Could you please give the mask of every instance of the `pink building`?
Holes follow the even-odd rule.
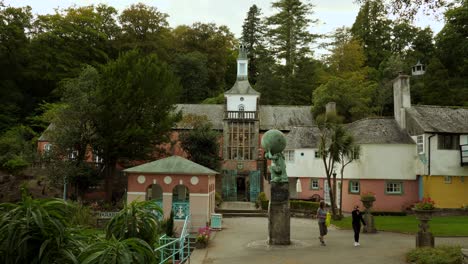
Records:
[[[190,214],[193,228],[203,227],[208,223],[215,207],[215,176],[219,173],[210,169],[179,156],[173,156],[162,159],[123,170],[128,180],[127,203],[137,200],[143,201],[148,200],[153,201],[163,208],[165,219],[170,216],[171,211],[174,211],[175,227],[181,229],[186,216]]]

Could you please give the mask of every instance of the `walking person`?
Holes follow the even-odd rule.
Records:
[[[323,201],[321,201],[318,208],[316,218],[318,219],[318,223],[320,232],[320,236],[319,239],[321,243],[322,247],[326,245],[324,239],[325,235],[327,235],[328,229],[327,231],[326,220],[327,212],[325,208],[325,202]]]
[[[362,217],[362,213],[359,211],[359,207],[357,204],[354,208],[354,209],[352,212],[352,224],[354,232],[354,245],[355,247],[360,246],[359,240],[359,236],[361,227],[361,221],[365,227],[366,224]]]

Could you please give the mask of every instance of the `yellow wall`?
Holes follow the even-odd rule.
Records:
[[[424,197],[429,197],[436,202],[436,207],[443,208],[459,208],[464,205],[468,205],[468,177],[458,176],[452,176],[452,183],[444,183],[444,176],[423,176],[423,183]],[[461,177],[464,178],[462,183]]]

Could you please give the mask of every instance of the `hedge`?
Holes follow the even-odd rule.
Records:
[[[406,212],[402,212],[388,211],[371,211],[371,214],[374,216],[406,216],[407,214]]]
[[[441,246],[433,248],[417,248],[412,250],[407,253],[406,257],[406,261],[410,263],[423,264],[462,264],[463,260],[463,256],[461,252],[461,248],[457,246]]]
[[[290,209],[293,210],[298,210],[309,211],[315,213],[317,210],[319,206],[319,203],[317,202],[306,201],[298,200],[290,200]],[[263,210],[267,210],[268,208],[269,201],[267,200],[268,201],[263,201],[261,202],[261,206]]]

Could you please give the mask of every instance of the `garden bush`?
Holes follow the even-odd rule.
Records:
[[[463,258],[460,247],[456,246],[441,246],[433,248],[418,248],[414,249],[407,253],[406,258],[407,262],[411,263],[420,264],[462,264]]]
[[[219,192],[215,192],[215,201],[216,207],[219,207],[223,201],[221,194]]]
[[[407,214],[406,212],[402,212],[386,211],[373,211],[370,213],[374,216],[406,216]]]
[[[256,205],[257,208],[260,208],[265,209],[263,203],[266,201],[268,201],[265,193],[264,192],[260,192],[257,198]],[[269,206],[265,207],[268,208],[268,207]]]
[[[300,200],[290,200],[290,208],[293,210],[303,210],[307,211],[316,212],[319,206],[319,203],[317,202],[306,201]]]

